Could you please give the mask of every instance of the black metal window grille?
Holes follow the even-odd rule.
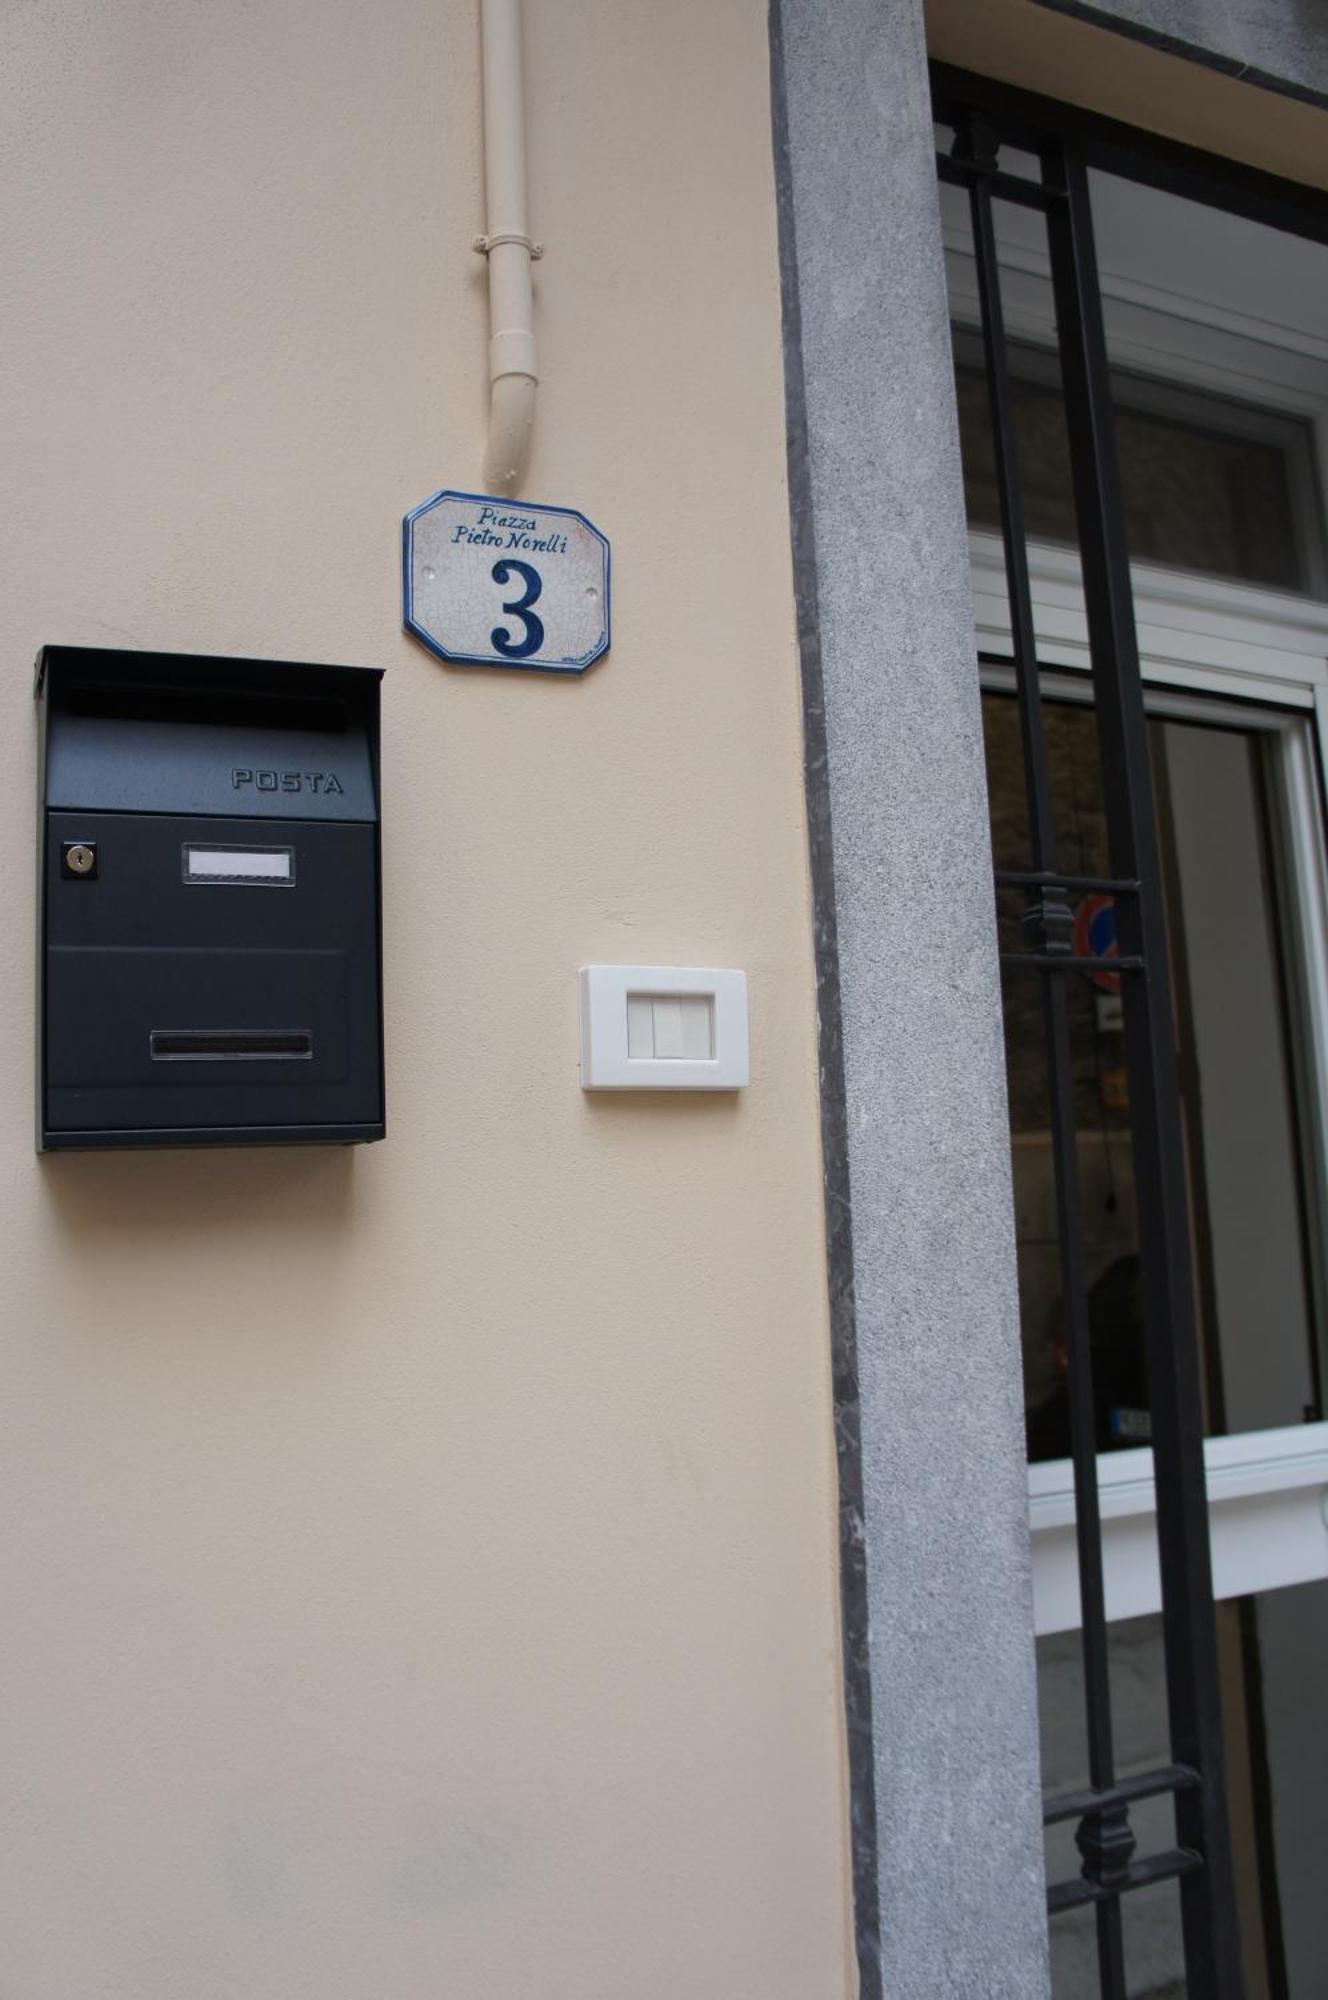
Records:
[[[1081,1607],[1089,1786],[1044,1800],[1045,1822],[1076,1821],[1082,1874],[1049,1886],[1049,1911],[1094,1905],[1101,1994],[1126,2000],[1121,1898],[1133,1888],[1173,1878],[1179,1883],[1187,1989],[1193,2000],[1236,2000],[1242,1986],[1223,1766],[1221,1701],[1208,1536],[1198,1351],[1163,892],[1089,191],[1089,164],[1121,171],[1311,236],[1328,230],[1323,205],[1305,214],[1272,179],[1151,141],[1151,171],[1142,171],[1124,129],[937,66],[936,114],[954,136],[937,161],[941,178],[967,191],[982,321],[982,351],[994,444],[1032,859],[1028,871],[997,870],[996,887],[1024,893],[1024,948],[1001,956],[1041,982],[1066,1338]],[[1095,890],[1115,898],[1119,953],[1108,968],[1121,974],[1153,1446],[1171,1762],[1122,1780],[1117,1774],[1113,1742],[1087,1285],[1082,1230],[1067,978],[1108,964],[1074,952],[1071,899]],[[1002,201],[1038,210],[1046,220],[1098,730],[1111,873],[1090,879],[1057,868],[1049,773],[993,209]],[[1176,1845],[1141,1855],[1129,1817],[1134,1802],[1167,1793],[1175,1799]],[[1009,149],[1037,159],[1037,177],[1007,170]]]

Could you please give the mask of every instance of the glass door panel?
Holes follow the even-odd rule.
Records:
[[[1320,1417],[1321,1375],[1306,1238],[1311,1195],[1297,1106],[1279,863],[1291,834],[1277,823],[1276,735],[1233,712],[1229,723],[1213,723],[1211,702],[1194,722],[1174,713],[1151,720],[1150,745],[1164,865],[1204,1360],[1206,1435],[1287,1427]],[[1069,996],[1099,1451],[1125,1450],[1149,1443],[1150,1422],[1137,1281],[1137,1240],[1119,978],[1104,970],[1078,975]],[[1069,1443],[1058,1251],[1038,985],[1016,968],[1005,974],[1005,1024],[1030,1460],[1066,1457]],[[1066,871],[1082,877],[1108,874],[1093,711],[1086,701],[1060,700],[1045,707],[1048,759],[1059,848]],[[1026,867],[1016,704],[990,691],[983,700],[996,869]],[[1090,893],[1074,901],[1076,942],[1100,954],[1115,946],[1111,897]],[[1002,949],[1018,950],[1024,901],[1016,889],[997,891]]]

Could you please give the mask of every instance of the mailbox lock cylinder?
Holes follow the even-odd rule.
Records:
[[[77,879],[95,878],[98,872],[96,846],[88,842],[77,841],[62,843],[62,874]]]

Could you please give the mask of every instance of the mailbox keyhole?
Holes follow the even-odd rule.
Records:
[[[95,843],[76,841],[62,843],[62,873],[66,878],[79,879],[96,879],[98,872],[98,852]]]

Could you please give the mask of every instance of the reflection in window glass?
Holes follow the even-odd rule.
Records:
[[[1307,586],[1295,517],[1287,448],[1280,442],[1193,423],[1130,403],[1128,385],[1118,381],[1116,423],[1127,539],[1132,559],[1175,566],[1271,588],[1298,590]],[[1035,539],[1073,545],[1076,532],[1065,413],[1058,387],[1023,375],[1014,384],[1015,425],[1027,531]],[[971,525],[999,531],[999,503],[985,380],[980,369],[960,362],[956,375],[968,517]]]
[[[1149,728],[1166,883],[1208,1432],[1297,1424],[1317,1409],[1314,1336],[1307,1285],[1299,1155],[1270,853],[1270,804],[1260,732],[1157,719]],[[1151,1440],[1120,979],[1107,968],[1068,976],[1082,1227],[1087,1267],[1097,1450],[1111,1452]],[[1013,966],[1004,972],[1003,989],[1029,1455],[1034,1461],[1066,1457],[1070,1450],[1066,1347],[1040,975]],[[1059,866],[1076,875],[1109,875],[1094,715],[1088,704],[1053,702],[1044,710]],[[1028,867],[1017,709],[1012,699],[988,693],[984,707],[994,858],[998,870]],[[1111,951],[1114,913],[1105,895],[1076,897],[1078,951]],[[1021,950],[1022,891],[1003,888],[996,895],[1001,949]]]

